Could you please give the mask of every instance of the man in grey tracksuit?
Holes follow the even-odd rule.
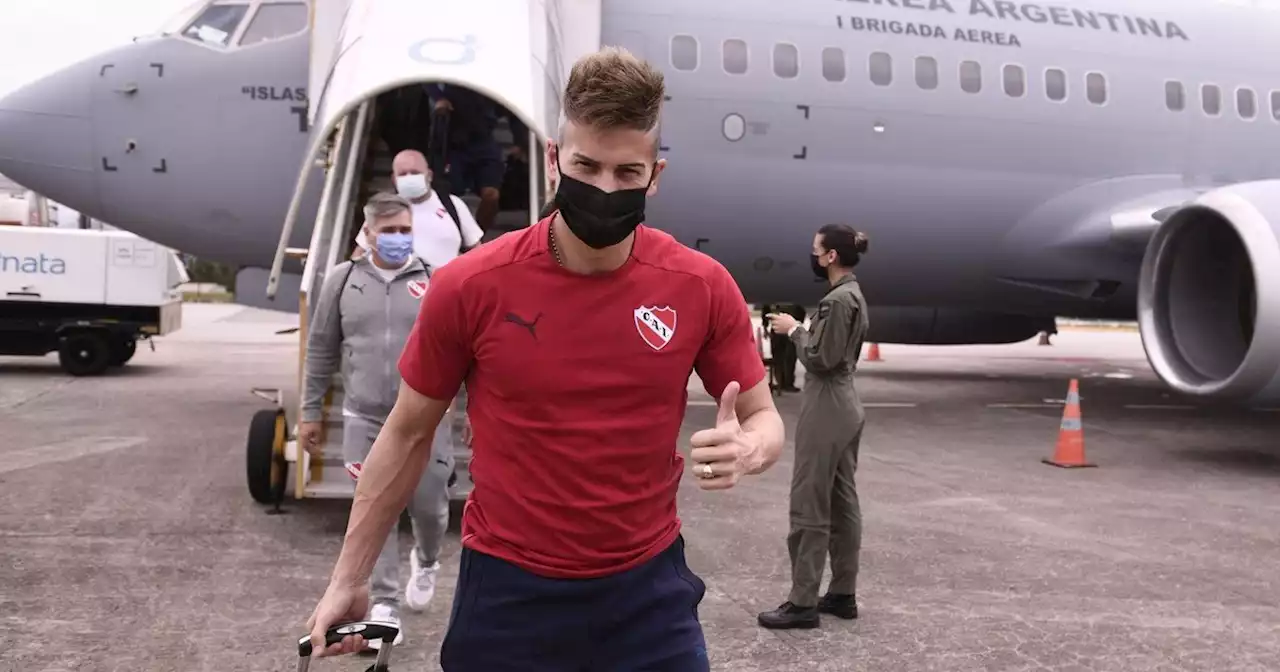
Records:
[[[373,196],[365,207],[365,231],[372,253],[336,266],[328,272],[309,324],[299,442],[310,451],[319,446],[323,416],[323,400],[335,372],[341,368],[343,385],[343,461],[353,479],[357,479],[368,454],[396,400],[400,383],[397,362],[419,312],[420,302],[427,289],[431,271],[414,255],[411,205],[400,196],[384,193]],[[405,588],[405,600],[415,611],[424,609],[434,593],[438,553],[449,519],[448,479],[453,469],[451,434],[445,430],[435,433],[430,464],[409,504],[416,546],[410,554],[412,574]],[[397,531],[394,527],[371,574],[371,619],[399,621],[400,596]],[[394,643],[403,643],[403,630]]]

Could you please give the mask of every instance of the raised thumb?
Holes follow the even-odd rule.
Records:
[[[737,422],[736,405],[737,400],[740,390],[740,384],[734,380],[726,386],[722,394],[719,405],[716,421],[717,425]]]

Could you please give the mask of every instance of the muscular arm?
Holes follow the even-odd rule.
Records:
[[[762,473],[771,467],[780,457],[785,441],[785,426],[776,408],[766,377],[750,389],[740,393],[735,406],[741,427],[754,447],[754,455],[747,472],[754,475]]]
[[[765,370],[757,349],[749,310],[736,284],[726,270],[721,267],[710,277],[711,332],[707,342],[695,361],[695,368],[709,395],[722,400],[724,391],[731,383],[747,386],[739,390],[733,410],[742,433],[737,438],[740,443],[750,448],[749,455],[738,457],[746,473],[757,474],[764,472],[777,461],[785,440],[785,428],[773,400]]]
[[[798,359],[807,371],[818,373],[830,372],[844,361],[851,325],[855,316],[848,302],[827,299],[820,304],[817,316],[813,323],[814,330],[812,334],[801,325],[790,336],[796,346]]]
[[[408,385],[401,385],[396,403],[370,451],[358,480],[343,546],[332,577],[332,582],[350,586],[359,586],[367,582],[389,533],[416,488],[431,457],[432,439],[452,400],[439,400],[424,396]]]

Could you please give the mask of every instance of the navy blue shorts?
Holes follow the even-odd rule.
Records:
[[[499,188],[502,184],[505,171],[505,164],[499,145],[495,142],[478,143],[462,149],[450,148],[448,156],[447,176],[453,193],[460,196],[469,191],[479,195],[483,188]]]
[[[459,578],[448,629],[441,648],[441,669],[448,672],[709,672],[710,666],[697,611],[707,586],[685,563],[683,538],[679,539],[652,560],[619,574],[596,579],[558,579],[539,577],[503,560],[467,549],[462,550]]]

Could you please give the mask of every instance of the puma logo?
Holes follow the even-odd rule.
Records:
[[[353,283],[349,285],[352,289],[359,291],[362,295],[363,294],[364,286],[362,285],[357,285]]]
[[[536,327],[543,314],[539,313],[532,321],[527,321],[512,312],[507,312],[504,317],[504,321],[512,323],[527,329],[533,338],[537,341],[536,331]]]

